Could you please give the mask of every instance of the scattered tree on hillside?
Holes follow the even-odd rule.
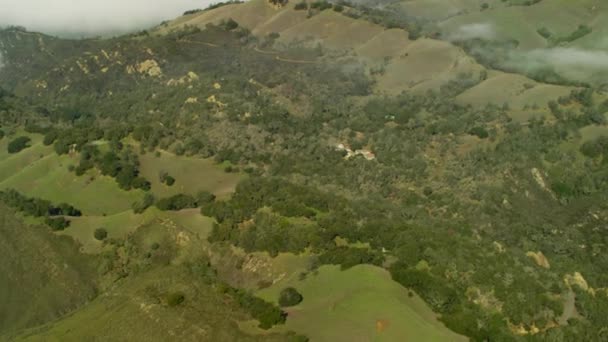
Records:
[[[70,221],[62,217],[56,217],[54,218],[46,218],[45,223],[54,231],[61,231],[70,226]]]
[[[135,202],[132,204],[132,208],[135,214],[139,214],[143,213],[146,209],[154,204],[154,200],[155,200],[153,195],[149,193],[146,193],[143,198],[142,200]]]
[[[102,241],[106,239],[108,235],[108,233],[106,229],[102,228],[97,228],[94,232],[94,236],[96,240]]]
[[[178,211],[183,209],[192,208],[197,208],[197,200],[193,196],[184,194],[179,194],[166,198],[161,199],[155,204],[159,209],[165,211]]]
[[[185,301],[186,297],[184,293],[180,291],[176,292],[173,292],[168,294],[166,299],[167,303],[168,306],[173,307],[177,306],[181,304]]]
[[[291,287],[290,287],[283,289],[280,293],[278,302],[281,307],[285,307],[294,306],[298,304],[303,301],[303,297],[295,288]]]
[[[21,136],[16,138],[9,143],[7,147],[7,151],[12,154],[17,153],[28,147],[31,140],[29,137],[23,136]]]

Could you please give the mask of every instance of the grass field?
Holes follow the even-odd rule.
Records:
[[[83,304],[95,295],[94,285],[96,273],[92,258],[78,253],[77,245],[70,239],[54,235],[45,227],[28,225],[19,220],[13,211],[0,204],[0,276],[0,335],[0,341],[12,340],[3,338],[2,334],[22,328],[34,326],[57,318]]]
[[[581,135],[581,144],[598,138],[601,136],[608,136],[608,126],[589,125],[582,128],[579,131]]]
[[[153,206],[141,215],[135,214],[130,210],[107,216],[85,216],[72,218],[70,227],[59,234],[70,236],[82,244],[82,251],[86,253],[95,253],[100,251],[103,243],[94,238],[94,231],[99,228],[104,228],[108,233],[108,238],[114,238],[118,239],[126,237],[127,234],[134,232],[138,228],[150,222],[161,215],[160,211]]]
[[[205,280],[205,272],[194,266],[201,261],[206,236],[195,235],[189,230],[197,230],[201,233],[210,229],[210,220],[203,218],[195,211],[164,213],[151,209],[142,216],[148,219],[138,229],[130,233],[129,248],[119,247],[115,257],[130,264],[147,265],[129,273],[128,277],[117,280],[110,276],[107,286],[102,294],[76,311],[56,321],[20,333],[7,340],[14,341],[89,341],[101,336],[103,341],[258,341],[260,336],[247,336],[237,328],[236,321],[248,318],[235,302],[229,300],[210,283]],[[121,228],[121,219],[127,225],[134,225],[130,216],[116,217],[98,222],[115,225],[109,230]],[[183,305],[169,306],[166,299],[167,293],[182,292],[185,298]],[[270,341],[286,341],[283,336],[268,336]],[[94,218],[83,218],[89,222]],[[147,255],[146,251],[154,251]]]
[[[471,104],[475,106],[484,106],[489,103],[500,106],[507,102],[512,110],[521,110],[527,106],[537,106],[547,111],[548,109],[547,103],[561,96],[568,95],[573,88],[571,87],[542,84],[537,82],[524,76],[496,71],[493,71],[488,74],[488,79],[465,91],[455,98],[459,103],[466,104]]]
[[[388,272],[378,267],[367,265],[360,265],[342,272],[338,266],[324,266],[318,269],[318,274],[309,274],[304,281],[294,275],[258,292],[259,297],[276,302],[280,291],[287,286],[293,286],[305,297],[302,303],[294,307],[286,309],[289,314],[286,325],[279,329],[288,329],[305,334],[313,341],[466,341],[466,338],[452,332],[443,326],[429,307],[417,296],[410,297],[407,290],[392,280]]]
[[[221,165],[217,165],[212,159],[202,159],[193,157],[177,156],[168,152],[162,151],[157,158],[152,152],[139,156],[140,162],[140,171],[143,176],[152,183],[152,191],[154,195],[160,198],[182,193],[194,195],[200,191],[208,191],[215,194],[219,198],[226,198],[233,192],[238,182],[243,179],[244,175],[240,173],[226,173]],[[165,171],[176,180],[172,186],[168,186],[160,182],[159,175],[161,171]]]
[[[6,144],[13,137],[8,137],[0,141],[0,189],[13,188],[31,197],[39,197],[57,203],[66,202],[80,209],[87,215],[110,215],[130,209],[132,203],[142,198],[143,191],[122,191],[112,178],[100,175],[97,171],[92,170],[82,176],[78,177],[67,169],[78,162],[77,156],[72,157],[67,155],[57,156],[51,147],[42,145],[40,135],[30,135],[32,139],[32,146],[15,154],[6,154]]]
[[[94,238],[94,233],[97,228],[104,228],[108,233],[108,238],[112,238],[121,239],[134,232],[139,228],[151,224],[157,224],[182,228],[195,235],[201,239],[205,239],[211,231],[214,220],[208,217],[202,216],[198,209],[184,210],[176,212],[164,212],[159,210],[155,207],[151,207],[142,214],[135,214],[130,210],[116,214],[107,216],[87,216],[72,218],[70,227],[59,234],[70,236],[82,244],[82,251],[86,253],[99,253],[102,249],[103,243]]]
[[[78,311],[59,321],[27,331],[10,341],[38,341],[51,342],[92,341],[96,340],[113,341],[257,341],[256,337],[248,336],[239,331],[233,319],[243,317],[243,313],[234,304],[225,302],[224,297],[209,285],[199,281],[181,267],[163,267],[131,277],[119,283],[111,290],[93,301]],[[181,306],[171,307],[156,300],[150,293],[156,292],[162,294],[179,290],[184,293],[186,300]],[[285,339],[270,336],[270,341],[284,341]]]

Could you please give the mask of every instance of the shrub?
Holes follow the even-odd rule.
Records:
[[[312,3],[310,7],[313,9],[318,9],[319,11],[323,11],[329,9],[333,7],[332,4],[326,1],[322,0],[323,1],[316,1]]]
[[[100,241],[104,240],[107,238],[108,234],[107,230],[103,228],[99,228],[94,231],[94,238]]]
[[[21,136],[16,138],[9,143],[7,147],[7,151],[12,154],[17,153],[28,147],[31,140],[30,138],[25,136]]]
[[[176,211],[189,208],[193,208],[197,207],[197,202],[195,198],[189,195],[183,194],[178,194],[173,196],[159,200],[156,205],[160,210],[167,211]]]
[[[71,222],[62,217],[57,217],[59,218],[46,218],[45,223],[54,231],[61,231],[68,227],[69,227],[70,223]]]
[[[239,25],[236,21],[231,18],[230,18],[224,23],[223,27],[224,25],[225,30],[230,31],[235,29],[239,27]]]
[[[174,292],[167,295],[167,304],[172,307],[178,306],[184,302],[186,298],[184,293],[177,291],[179,292]]]
[[[197,200],[199,205],[212,202],[216,199],[216,196],[213,194],[207,191],[199,191],[197,195]]]
[[[294,288],[293,287],[289,287],[284,289],[280,292],[279,299],[279,304],[281,307],[285,307],[294,306],[298,304],[303,301],[303,296]]]
[[[542,27],[537,30],[537,33],[546,39],[550,39],[552,37],[552,33],[545,27]]]
[[[469,134],[474,135],[480,138],[480,139],[484,139],[489,137],[489,133],[488,132],[484,127],[478,126],[473,128],[469,131]]]
[[[204,11],[201,9],[195,9],[191,10],[188,10],[183,13],[184,16],[187,15],[195,14]]]
[[[294,6],[294,10],[306,10],[308,9],[308,5],[307,2],[303,1],[299,3],[298,3]]]
[[[134,212],[134,213],[138,214],[142,213],[149,207],[154,203],[154,197],[152,194],[146,193],[141,201],[136,202],[132,204],[132,208]]]
[[[51,130],[45,134],[43,141],[43,144],[46,146],[53,144],[58,137],[58,135],[57,131],[53,130]]]
[[[276,306],[243,290],[234,288],[227,285],[222,286],[219,290],[235,299],[242,308],[249,312],[251,316],[259,321],[259,327],[266,330],[271,328],[273,325],[284,324],[286,319],[286,314]]]

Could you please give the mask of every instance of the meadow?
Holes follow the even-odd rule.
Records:
[[[289,329],[306,334],[314,341],[466,341],[467,339],[450,331],[437,320],[437,316],[420,298],[392,280],[388,272],[379,267],[368,265],[359,265],[343,271],[337,266],[321,266],[317,271],[310,273],[302,281],[297,274],[284,279],[265,289],[260,290],[257,294],[266,300],[276,302],[282,289],[290,286],[295,288],[303,295],[304,300],[296,306],[287,308],[288,318],[285,326],[278,329]]]

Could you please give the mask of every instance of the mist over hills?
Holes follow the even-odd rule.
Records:
[[[118,35],[146,29],[159,24],[161,21],[168,20],[180,15],[185,11],[200,8],[205,8],[213,2],[209,0],[184,0],[166,1],[162,0],[146,1],[139,0],[125,1],[73,1],[67,0],[53,1],[31,0],[23,1],[1,0],[0,5],[0,27],[12,26],[23,26],[30,30],[58,36],[75,38]]]

